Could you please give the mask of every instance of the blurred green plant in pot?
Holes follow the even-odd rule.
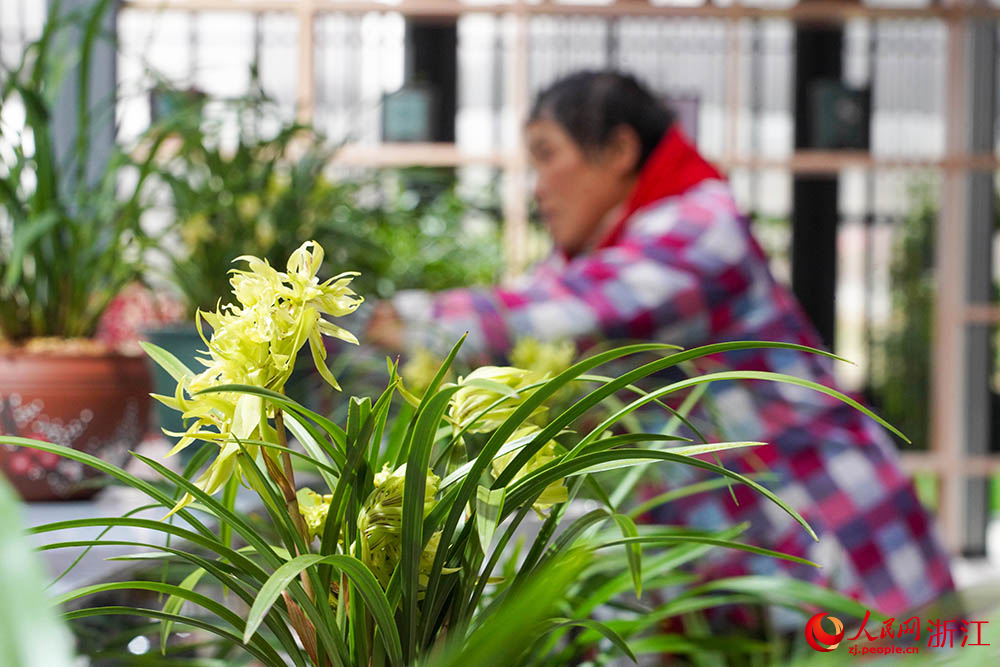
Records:
[[[76,90],[91,91],[92,59],[95,48],[110,38],[101,31],[111,2],[102,0],[86,10],[61,12],[58,1],[53,5],[40,38],[27,46],[15,68],[0,73],[0,337],[14,343],[46,338],[88,338],[94,334],[98,320],[114,296],[143,273],[143,251],[153,243],[140,223],[150,200],[147,186],[154,171],[152,156],[137,162],[126,148],[113,144],[106,160],[94,160],[95,137],[113,117],[114,99],[91,100],[84,91],[77,102],[76,133],[64,148],[56,144],[53,112],[71,66],[77,65]],[[79,28],[79,43],[66,42],[69,31]]]
[[[180,248],[163,248],[170,266],[172,282],[183,294],[192,321],[197,310],[211,311],[229,287],[226,270],[235,256],[255,255],[279,267],[302,242],[319,234],[320,228],[326,226],[330,212],[349,199],[347,190],[331,183],[323,173],[334,152],[309,125],[283,121],[275,104],[266,96],[254,75],[250,92],[239,99],[215,100],[199,95],[178,95],[170,113],[150,130],[151,135],[170,142],[159,162],[159,177],[168,185],[174,232]],[[333,236],[328,244],[346,242]],[[226,120],[235,121],[234,129]]]
[[[328,265],[355,267],[361,273],[356,287],[370,296],[384,298],[403,288],[443,289],[471,284],[486,284],[496,279],[500,271],[499,228],[491,201],[477,205],[450,186],[431,198],[405,187],[407,170],[381,170],[366,175],[334,178],[332,165],[338,148],[311,125],[287,120],[261,87],[256,74],[252,72],[250,93],[240,98],[223,100],[171,90],[160,84],[160,96],[173,100],[164,119],[151,132],[152,136],[172,139],[171,151],[160,163],[160,175],[169,187],[176,245],[167,252],[172,281],[184,296],[192,319],[197,309],[210,310],[228,289],[226,272],[218,270],[239,255],[256,255],[278,267],[304,240],[315,239],[328,249]]]
[[[656,623],[665,617],[738,601],[771,601],[803,610],[811,603],[848,617],[865,615],[859,603],[802,582],[761,576],[710,583],[658,604],[643,591],[686,581],[678,567],[713,548],[735,549],[815,565],[798,557],[740,543],[741,525],[715,534],[673,526],[636,526],[635,517],[663,498],[634,506],[629,488],[607,488],[607,471],[662,464],[695,466],[756,490],[816,537],[802,516],[759,482],[696,457],[703,454],[764,445],[757,442],[688,443],[682,436],[658,433],[612,433],[635,411],[694,384],[730,380],[739,373],[712,373],[644,391],[635,382],[687,361],[728,349],[787,348],[833,357],[828,353],[781,342],[733,342],[686,350],[663,344],[638,344],[610,349],[546,373],[513,367],[487,367],[451,382],[443,381],[463,342],[459,340],[418,397],[402,388],[395,362],[387,361],[388,385],[376,398],[351,396],[345,421],[339,424],[289,399],[284,390],[299,351],[307,345],[319,374],[334,388],[341,383],[326,366],[324,335],[356,342],[341,326],[359,304],[354,271],[320,279],[324,250],[310,241],[294,251],[282,270],[254,257],[243,257],[231,279],[233,301],[204,316],[214,328],[199,373],[149,343],[145,350],[177,380],[175,392],[157,398],[190,420],[173,451],[205,442],[181,473],[136,454],[160,479],[155,485],[83,452],[27,438],[0,436],[0,445],[36,447],[96,467],[146,495],[170,520],[151,520],[128,516],[63,521],[34,528],[37,535],[92,526],[129,526],[171,537],[166,544],[131,557],[146,563],[155,558],[185,578],[98,584],[64,594],[57,602],[74,604],[66,619],[128,614],[162,621],[161,647],[175,631],[195,627],[214,635],[222,651],[237,646],[266,666],[570,665],[599,656],[599,663],[644,652],[691,652],[705,646],[718,653],[774,658],[769,646],[703,636],[665,635]],[[88,596],[119,589],[149,590],[166,596],[161,607],[93,606]],[[795,382],[839,399],[891,429],[883,420],[836,390],[789,376],[768,373],[765,379]],[[621,391],[632,397],[591,428],[578,418]],[[94,540],[53,541],[44,548],[144,545],[103,534]],[[245,485],[261,510],[256,521],[237,510],[237,492]],[[564,409],[550,399],[577,381],[587,386],[580,399]],[[634,366],[614,378],[590,374],[591,370],[628,358]],[[474,453],[460,445],[466,432],[484,438]],[[318,490],[296,484],[304,465]],[[228,591],[225,605],[210,594],[209,583]],[[653,361],[635,361],[637,355],[652,354]],[[679,497],[695,488],[671,490]]]

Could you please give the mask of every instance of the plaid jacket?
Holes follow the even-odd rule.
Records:
[[[484,360],[501,356],[522,336],[590,342],[603,339],[645,339],[691,347],[721,341],[748,340],[787,341],[820,348],[821,342],[790,292],[774,280],[765,257],[736,206],[725,182],[707,179],[682,194],[662,199],[635,212],[613,244],[569,261],[553,255],[521,283],[510,288],[462,289],[433,294],[404,292],[395,303],[415,343],[443,351],[468,330],[467,347]],[[752,524],[741,540],[818,561],[823,569],[723,549],[698,564],[706,577],[783,573],[837,588],[890,615],[930,601],[952,587],[948,564],[929,517],[900,469],[894,447],[882,428],[861,413],[818,392],[787,384],[759,381],[712,383],[709,393],[720,440],[763,440],[771,445],[738,451],[722,459],[727,467],[742,473],[770,471],[779,478],[770,488],[799,511],[821,537],[817,544],[781,509],[741,484],[734,487],[739,504],[734,504],[727,489],[700,493],[664,505],[651,513],[654,521],[716,529],[746,520]],[[816,355],[772,349],[731,352],[705,361],[701,368],[778,371],[835,387],[830,360]],[[661,466],[662,483],[674,486],[704,479],[688,466]]]

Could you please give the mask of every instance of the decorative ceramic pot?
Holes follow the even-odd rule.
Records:
[[[77,355],[54,353],[34,354],[16,350],[0,351],[0,433],[43,440],[87,452],[116,465],[122,465],[148,431],[151,383],[145,358],[115,354]],[[93,495],[100,487],[99,473],[86,465],[45,452],[21,447],[0,446],[0,468],[25,500],[81,499]]]

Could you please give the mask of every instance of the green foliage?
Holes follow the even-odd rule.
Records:
[[[84,13],[60,12],[60,3],[55,3],[40,38],[28,45],[15,69],[0,73],[0,107],[5,113],[0,132],[0,336],[15,342],[41,336],[86,337],[94,333],[98,319],[110,301],[124,286],[141,275],[143,251],[150,241],[139,222],[147,206],[146,185],[153,170],[151,159],[138,162],[116,145],[105,163],[94,169],[91,152],[94,128],[112,121],[114,100],[91,100],[83,93],[77,103],[77,131],[64,154],[58,154],[52,122],[53,109],[69,67],[78,64],[77,91],[89,91],[93,50],[108,37],[100,31],[110,0],[102,0]],[[79,49],[66,50],[63,40],[73,26],[79,27]],[[16,122],[18,109],[23,110],[23,124]]]
[[[6,480],[0,476],[0,557],[5,566],[0,570],[0,664],[16,667],[70,667],[74,662],[72,657],[70,635],[43,595],[43,575],[30,546],[24,538],[20,518],[22,508]]]
[[[904,219],[890,268],[892,292],[892,316],[887,333],[880,342],[874,375],[878,394],[885,416],[911,438],[918,448],[926,448],[929,436],[927,419],[929,402],[932,320],[934,308],[933,237],[938,213],[936,203],[928,186],[912,188],[913,206]]]
[[[330,168],[337,149],[311,125],[284,120],[280,110],[261,88],[255,74],[248,95],[223,101],[162,89],[176,101],[166,121],[151,130],[152,137],[173,139],[171,154],[160,162],[160,175],[169,187],[174,218],[173,228],[183,248],[169,254],[173,282],[182,293],[191,311],[213,309],[220,294],[228,292],[228,277],[223,269],[235,257],[254,254],[280,267],[295,248],[308,239],[316,239],[327,249],[329,266],[349,266],[362,274],[355,283],[363,294],[385,298],[404,288],[442,289],[471,284],[485,284],[497,279],[500,270],[499,227],[494,213],[459,196],[453,186],[439,186],[435,195],[422,194],[411,186],[414,170],[384,171],[365,177],[335,178]],[[226,140],[235,129],[235,146]],[[235,128],[226,123],[235,119]]]
[[[254,259],[234,286],[239,302],[215,314],[229,318],[211,337],[208,370],[196,377],[164,351],[148,345],[151,356],[179,379],[176,396],[162,398],[193,420],[184,438],[205,440],[206,446],[180,474],[151,459],[136,455],[160,479],[156,485],[80,451],[24,438],[0,436],[0,445],[35,447],[92,466],[148,496],[151,505],[171,509],[169,522],[126,516],[63,521],[34,528],[38,535],[91,526],[142,528],[171,540],[137,559],[162,558],[173,573],[169,580],[102,583],[66,594],[60,602],[79,601],[66,616],[70,621],[104,615],[129,615],[161,620],[164,648],[171,633],[196,627],[268,666],[345,665],[576,664],[599,653],[602,660],[648,652],[690,652],[708,647],[722,655],[767,654],[770,646],[754,639],[711,638],[697,628],[686,635],[665,634],[658,621],[732,602],[769,602],[800,608],[813,602],[852,616],[862,611],[855,602],[797,581],[750,578],[711,582],[662,602],[650,591],[691,582],[681,568],[713,549],[735,549],[811,565],[807,560],[737,542],[744,525],[714,533],[672,527],[636,526],[631,477],[607,488],[607,471],[667,464],[695,466],[754,489],[813,533],[803,517],[758,481],[695,457],[759,443],[683,443],[680,437],[658,433],[615,433],[638,410],[698,384],[743,378],[794,383],[824,392],[889,425],[840,393],[793,377],[776,374],[723,372],[676,381],[647,393],[634,385],[662,371],[708,355],[739,349],[781,348],[834,356],[794,344],[735,342],[684,350],[653,343],[618,347],[542,374],[524,369],[488,369],[455,382],[444,381],[463,341],[459,341],[417,398],[403,389],[395,364],[388,363],[388,386],[378,397],[350,398],[343,426],[301,405],[281,393],[291,359],[310,337],[304,326],[329,334],[333,324],[318,320],[317,312],[346,315],[353,300],[335,278],[321,284],[315,274],[324,253],[307,243],[281,276]],[[92,605],[90,596],[123,589],[153,591],[166,597],[160,606]],[[252,490],[266,527],[234,509],[238,480]],[[102,535],[98,539],[49,542],[43,549],[111,545],[143,546]],[[635,399],[616,403],[596,427],[585,420],[590,410],[625,391]],[[551,400],[578,382],[588,387],[573,404]],[[591,372],[617,361],[632,366],[616,378]],[[568,513],[586,493],[597,506],[580,517]],[[312,471],[311,492],[297,487],[295,475]],[[210,595],[212,585],[227,591],[233,602],[224,605]],[[475,447],[464,445],[467,433],[479,437]],[[287,445],[291,433],[302,449]]]
[[[374,198],[363,205],[358,203],[334,210],[335,228],[350,230],[356,242],[330,250],[339,266],[351,266],[362,274],[356,282],[360,292],[379,298],[387,298],[401,289],[421,288],[435,291],[457,287],[493,284],[499,277],[503,266],[498,218],[492,196],[486,192],[474,197],[460,196],[453,186],[447,186],[436,195],[424,196],[405,186],[410,170],[378,174],[367,184],[359,182],[352,186],[359,193],[366,189]]]
[[[294,122],[280,123],[274,131],[263,129],[280,117],[272,102],[265,96],[255,75],[250,92],[243,97],[219,101],[163,89],[161,94],[176,93],[177,103],[165,121],[152,126],[149,135],[172,142],[170,153],[159,159],[158,174],[169,187],[170,205],[175,218],[173,227],[184,247],[178,252],[169,254],[174,285],[181,290],[191,310],[213,310],[220,295],[229,292],[227,269],[235,256],[256,255],[279,267],[302,242],[317,235],[329,212],[346,201],[349,193],[325,179],[323,172],[333,153],[311,127]],[[236,119],[235,147],[228,144],[226,119]],[[331,242],[349,242],[348,238],[331,237]],[[210,106],[215,110],[211,116],[206,111]]]

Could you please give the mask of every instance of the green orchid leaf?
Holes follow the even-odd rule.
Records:
[[[615,513],[611,517],[619,527],[623,538],[634,540],[626,543],[626,554],[635,589],[635,594],[637,599],[641,598],[642,592],[642,551],[637,528],[632,519],[624,515]]]
[[[489,489],[481,485],[477,490],[476,509],[476,524],[480,545],[484,551],[488,551],[498,525],[503,505],[505,489]]]

